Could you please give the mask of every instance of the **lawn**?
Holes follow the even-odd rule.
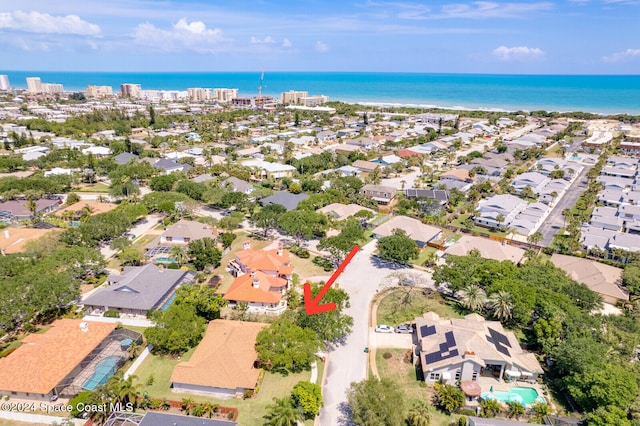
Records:
[[[421,380],[415,367],[403,359],[407,350],[401,349],[385,349],[376,351],[376,364],[381,378],[388,378],[394,381],[404,393],[407,410],[415,403],[421,400],[426,400],[430,402],[430,391]],[[457,416],[449,416],[434,408],[433,407],[431,425],[438,426],[447,426],[451,424],[457,424]],[[390,353],[392,356],[388,360],[383,358],[384,353]]]
[[[401,288],[393,288],[384,292],[378,297],[380,301],[377,310],[377,324],[388,324],[393,326],[408,322],[414,321],[416,317],[421,316],[427,312],[432,311],[444,318],[461,318],[462,316],[446,303],[439,293],[434,291],[430,291],[426,294],[420,289],[410,289],[411,293],[408,304],[403,304],[403,300],[409,288],[403,287]]]
[[[109,191],[109,185],[103,184],[105,183],[95,183],[97,184],[84,186],[81,188],[74,191],[77,192],[99,192],[108,193]]]
[[[476,226],[469,228],[465,225],[464,221],[471,215],[469,214],[460,214],[458,218],[452,221],[451,225],[461,228],[465,228],[468,229],[474,233],[481,234],[488,234],[503,237],[507,236],[505,231],[497,231],[482,227]]]
[[[426,246],[420,250],[420,253],[417,259],[409,261],[411,262],[409,263],[415,264],[413,265],[423,266],[426,260],[427,260],[427,256],[431,253],[436,253],[437,249],[433,247]]]
[[[145,392],[152,398],[166,398],[170,400],[180,401],[184,398],[191,397],[196,402],[203,402],[210,401],[228,407],[235,407],[239,409],[238,423],[245,426],[262,425],[264,421],[263,417],[266,412],[266,407],[273,402],[273,398],[281,398],[289,395],[294,385],[300,381],[309,380],[311,372],[306,372],[285,376],[267,372],[259,391],[257,397],[244,400],[238,399],[220,400],[200,395],[173,393],[170,388],[170,378],[175,365],[182,361],[187,361],[193,353],[194,348],[183,355],[181,359],[171,359],[166,357],[151,355],[145,360],[135,374],[138,378],[138,383],[142,384],[140,391]],[[151,385],[145,385],[152,375],[154,380]],[[312,421],[304,424],[313,425]],[[319,369],[319,374],[323,372]]]

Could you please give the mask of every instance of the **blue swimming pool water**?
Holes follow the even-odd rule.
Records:
[[[169,307],[174,301],[176,297],[176,293],[174,293],[162,306],[159,310],[163,311],[169,308]]]
[[[157,257],[156,260],[157,262],[166,263],[176,263],[176,259],[175,258],[163,257]]]
[[[93,374],[83,383],[82,388],[85,390],[95,390],[99,386],[107,382],[107,381],[117,370],[117,364],[120,359],[120,356],[111,356],[104,359],[97,363]]]
[[[538,400],[542,401],[538,393],[534,388],[524,387],[513,387],[508,391],[496,391],[492,392],[493,396],[498,400],[504,402],[509,402],[517,399],[522,398],[522,402],[526,407],[534,403]]]

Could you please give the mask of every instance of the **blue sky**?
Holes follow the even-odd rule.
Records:
[[[241,0],[114,0],[108,1],[86,0],[0,0],[0,70],[146,71],[337,71],[493,73],[598,74],[640,74],[640,0],[478,1],[299,0],[295,1]]]

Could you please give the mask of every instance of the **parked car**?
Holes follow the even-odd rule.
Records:
[[[406,324],[402,324],[402,325],[397,326],[395,330],[396,333],[402,333],[409,334],[413,333],[413,327],[410,325]]]
[[[388,325],[377,325],[375,328],[375,332],[382,333],[394,333],[394,328]]]

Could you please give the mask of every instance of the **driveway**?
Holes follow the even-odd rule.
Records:
[[[402,175],[398,177],[381,179],[381,185],[392,187],[398,190],[402,190],[404,180],[404,188],[415,188],[415,181],[421,174],[419,169],[414,169],[410,172]]]
[[[346,391],[352,382],[359,382],[367,377],[367,355],[364,351],[365,347],[369,346],[369,325],[368,320],[370,303],[377,290],[381,289],[385,278],[388,274],[398,271],[379,264],[375,264],[371,256],[376,247],[375,239],[364,246],[356,255],[337,280],[337,285],[348,292],[350,296],[350,308],[346,310],[347,314],[353,317],[354,322],[352,332],[346,340],[345,344],[330,351],[325,369],[325,377],[323,385],[324,405],[320,412],[318,425],[337,425],[342,423],[344,419],[340,409],[346,401]],[[403,338],[411,339],[409,335],[398,335],[397,339],[403,344]],[[390,335],[385,338],[396,339],[396,335]],[[407,347],[411,347],[410,342]]]
[[[538,230],[543,235],[543,239],[540,244],[546,247],[550,245],[556,233],[565,226],[565,220],[561,212],[565,209],[571,209],[575,204],[580,195],[588,188],[585,182],[587,173],[593,167],[589,166],[585,166],[581,173],[573,182],[559,201],[555,205],[550,213],[544,221]]]
[[[376,333],[372,326],[369,331],[369,348],[388,348],[411,349],[413,344],[413,334],[385,333]]]

